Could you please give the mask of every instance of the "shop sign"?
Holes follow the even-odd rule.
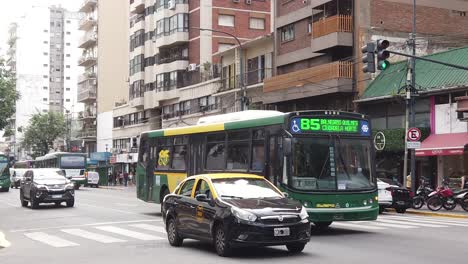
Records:
[[[439,156],[458,155],[463,155],[464,153],[464,149],[460,149],[437,149],[421,150],[417,150],[415,153],[416,156]]]
[[[406,142],[407,146],[408,149],[416,149],[421,148],[421,142],[419,141],[410,141]]]

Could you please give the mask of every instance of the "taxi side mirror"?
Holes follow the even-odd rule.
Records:
[[[197,194],[195,197],[196,200],[202,202],[209,202],[210,200],[207,196],[206,194]]]

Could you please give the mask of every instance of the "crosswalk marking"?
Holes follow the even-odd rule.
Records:
[[[117,234],[124,236],[131,237],[136,239],[148,241],[151,240],[156,240],[165,239],[165,238],[147,234],[139,232],[132,231],[130,230],[112,226],[97,226],[99,227],[94,227],[97,229]]]
[[[442,227],[446,227],[448,226],[434,224],[422,223],[411,222],[405,221],[404,224],[407,225],[414,226],[429,227],[433,227],[438,228]],[[400,224],[401,222],[402,221],[390,220],[385,219],[385,220],[380,219],[376,221],[379,222],[394,224]]]
[[[396,228],[407,229],[418,228],[414,226],[408,226],[397,224],[384,223],[375,221],[363,221],[363,223],[367,223],[371,225],[381,226],[384,227],[389,227]],[[354,221],[353,223],[355,223]]]
[[[468,227],[468,222],[462,221],[455,221],[439,219],[430,218],[418,217],[398,216],[385,216],[385,218],[396,219],[404,221],[419,222],[429,223],[446,225],[449,226],[461,226]]]
[[[82,229],[62,229],[61,231],[72,235],[92,240],[103,243],[108,243],[125,242],[125,240],[120,239],[109,236],[104,235],[90,232]]]
[[[334,222],[333,221],[332,226],[336,227],[349,228],[367,229],[370,230],[381,230],[385,229],[385,228],[373,226],[365,225],[354,224],[348,223],[338,222]]]
[[[129,226],[133,227],[146,230],[153,231],[161,233],[166,233],[166,229],[164,227],[160,226],[153,225],[147,224],[134,224]]]
[[[32,233],[26,233],[25,236],[36,241],[41,242],[45,244],[47,244],[53,247],[57,247],[61,248],[64,247],[79,246],[79,244],[66,240],[56,236],[51,235],[41,232],[34,232]]]

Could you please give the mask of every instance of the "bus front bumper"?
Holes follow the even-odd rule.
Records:
[[[309,220],[312,222],[317,222],[340,221],[356,221],[373,220],[377,219],[379,208],[377,204],[370,206],[355,207],[347,208],[306,208],[309,215]]]

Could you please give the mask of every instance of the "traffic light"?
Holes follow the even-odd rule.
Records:
[[[364,55],[363,56],[362,62],[366,64],[362,69],[363,72],[366,73],[375,73],[375,59],[374,55],[375,49],[375,44],[373,43],[367,43],[361,50]]]
[[[387,59],[389,58],[390,54],[390,52],[386,50],[389,47],[389,43],[390,44],[388,40],[384,40],[380,39],[378,40],[377,41],[377,69],[382,71],[387,69],[390,65],[389,61]]]

